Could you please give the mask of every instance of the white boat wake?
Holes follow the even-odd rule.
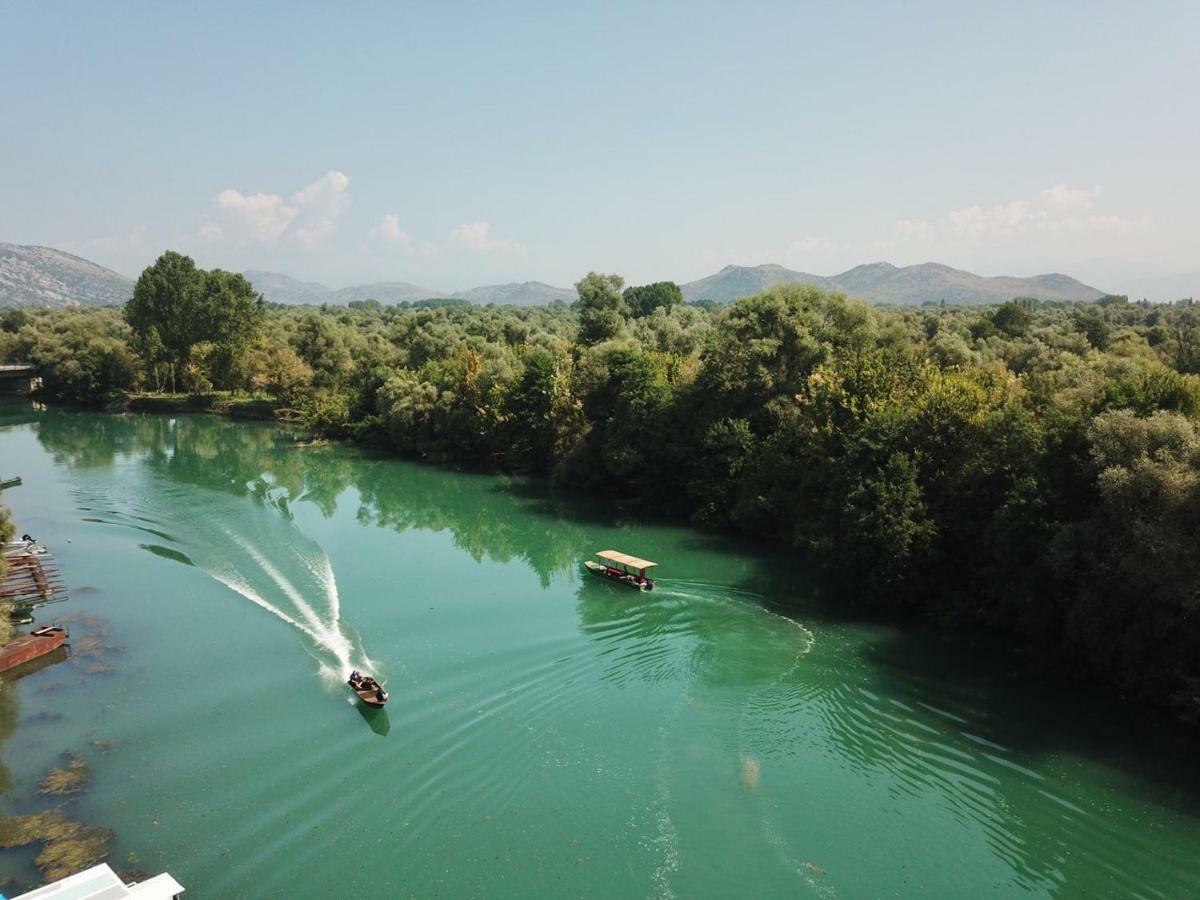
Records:
[[[356,634],[342,620],[341,600],[333,567],[325,551],[299,531],[277,497],[261,503],[244,495],[207,492],[200,499],[192,488],[184,498],[164,484],[163,495],[115,500],[112,496],[84,498],[83,510],[104,514],[88,521],[123,526],[149,534],[169,546],[143,545],[147,549],[193,565],[241,597],[297,630],[306,638],[306,650],[316,659],[320,676],[327,681],[344,681],[353,669],[378,670],[362,648]]]

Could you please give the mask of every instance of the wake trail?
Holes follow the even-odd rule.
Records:
[[[306,649],[313,657],[324,680],[344,680],[353,669],[376,670],[376,665],[366,653],[355,630],[342,621],[342,604],[332,563],[323,549],[298,531],[290,516],[282,516],[274,503],[249,503],[245,497],[205,491],[200,498],[190,492],[183,497],[169,485],[160,493],[104,498],[106,516],[97,523],[146,531],[134,522],[150,522],[163,529],[160,538],[179,548],[188,562],[229,590],[293,628],[306,638]],[[80,492],[76,498],[94,504],[98,497]]]

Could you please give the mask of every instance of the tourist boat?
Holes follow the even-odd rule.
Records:
[[[657,566],[657,563],[635,557],[613,550],[602,550],[594,554],[601,562],[590,560],[585,561],[585,568],[593,575],[643,591],[648,591],[654,589],[654,581],[646,575],[647,570]]]
[[[29,634],[17,637],[0,648],[0,672],[13,668],[62,647],[69,635],[65,627],[53,625],[35,628]]]
[[[388,693],[373,677],[363,675],[356,670],[351,673],[347,683],[365,705],[375,708],[383,708],[389,697]]]

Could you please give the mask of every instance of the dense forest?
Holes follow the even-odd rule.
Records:
[[[0,313],[0,361],[39,365],[46,399],[77,404],[113,404],[138,391],[259,398],[326,436],[372,442],[421,459],[533,473],[717,528],[731,529],[793,548],[800,563],[826,570],[835,602],[996,626],[1079,672],[1200,719],[1200,305],[1150,306],[1111,296],[1093,304],[1045,304],[1026,298],[990,308],[873,308],[815,288],[787,285],[724,307],[687,305],[673,283],[626,287],[618,276],[591,273],[578,282],[579,303],[536,308],[480,307],[453,301],[386,307],[368,300],[343,308],[268,308],[241,275],[199,269],[187,258],[168,252],[143,273],[126,308]]]

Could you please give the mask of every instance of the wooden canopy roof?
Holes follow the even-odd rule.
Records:
[[[642,570],[658,566],[657,563],[639,558],[613,550],[599,551],[595,554],[598,558],[626,565],[639,570]]]

